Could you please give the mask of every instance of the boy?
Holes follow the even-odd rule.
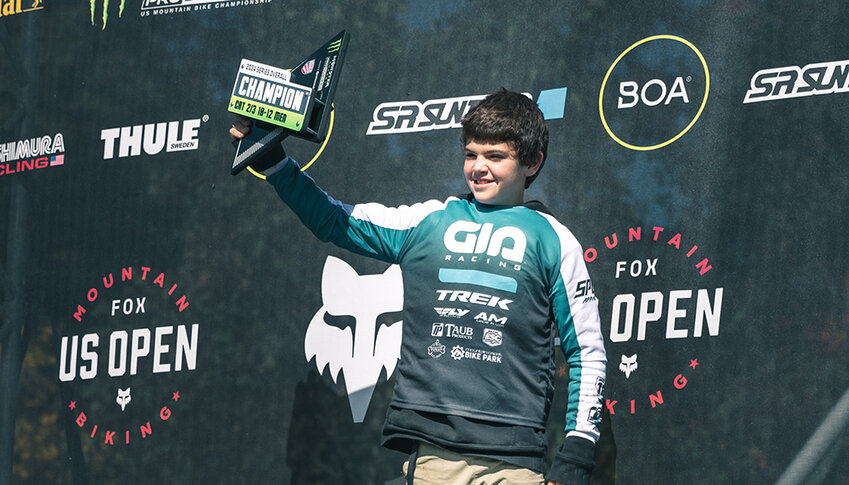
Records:
[[[553,393],[555,332],[559,333],[562,349],[571,368],[565,437],[548,472],[548,484],[587,484],[598,434],[606,361],[596,301],[578,242],[539,202],[524,202],[524,192],[541,170],[547,154],[548,130],[540,110],[527,96],[501,89],[472,108],[463,119],[462,140],[465,147],[464,174],[471,194],[390,209],[378,204],[344,205],[328,197],[281,149],[254,164],[257,171],[263,171],[279,195],[318,238],[363,255],[401,265],[404,283],[403,336],[397,379],[384,425],[382,445],[412,455],[405,466],[408,483],[423,484],[544,483],[546,447],[545,428]],[[230,133],[238,139],[250,130],[250,120],[238,117]],[[446,321],[470,340],[441,335]]]

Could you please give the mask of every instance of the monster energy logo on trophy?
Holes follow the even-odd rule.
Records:
[[[346,31],[342,31],[324,45],[293,68],[288,70],[246,59],[241,61],[229,103],[228,111],[246,116],[254,120],[254,126],[250,133],[238,143],[231,169],[233,175],[237,174],[276,143],[291,135],[321,144],[327,135],[333,97],[349,36]]]

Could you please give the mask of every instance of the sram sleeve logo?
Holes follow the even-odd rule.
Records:
[[[527,244],[527,239],[525,235],[519,228],[512,226],[504,226],[494,230],[494,225],[490,223],[481,224],[470,221],[457,221],[450,225],[444,235],[443,240],[446,248],[453,253],[470,254],[486,254],[490,256],[499,256],[507,260],[518,262],[522,262]]]

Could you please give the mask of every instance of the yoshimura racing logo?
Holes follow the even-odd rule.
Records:
[[[109,12],[109,8],[110,0],[102,0],[101,16],[102,18],[102,30],[105,30],[108,18]],[[93,27],[95,24],[95,16],[97,7],[100,2],[99,0],[90,0],[91,23]],[[125,0],[120,0],[118,9],[118,13],[119,19],[122,15],[124,10]]]

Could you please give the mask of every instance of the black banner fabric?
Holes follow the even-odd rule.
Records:
[[[846,162],[849,102],[849,11],[842,2],[508,2],[504,1],[314,2],[291,0],[153,0],[76,2],[0,0],[0,278],[0,483],[335,483],[400,484],[403,455],[378,446],[398,360],[403,276],[399,269],[317,241],[257,174],[231,175],[230,98],[241,59],[284,68],[323,69],[314,79],[328,78],[333,62],[299,63],[339,31],[351,35],[325,138],[319,143],[289,137],[285,148],[331,196],[347,203],[374,202],[394,206],[463,193],[460,118],[477,101],[502,87],[528,94],[545,114],[551,137],[547,162],[527,196],[543,201],[580,241],[599,306],[608,359],[608,377],[592,484],[842,483],[849,472],[849,303],[849,166]],[[550,456],[563,438],[568,367],[558,352],[556,390],[548,431]]]

